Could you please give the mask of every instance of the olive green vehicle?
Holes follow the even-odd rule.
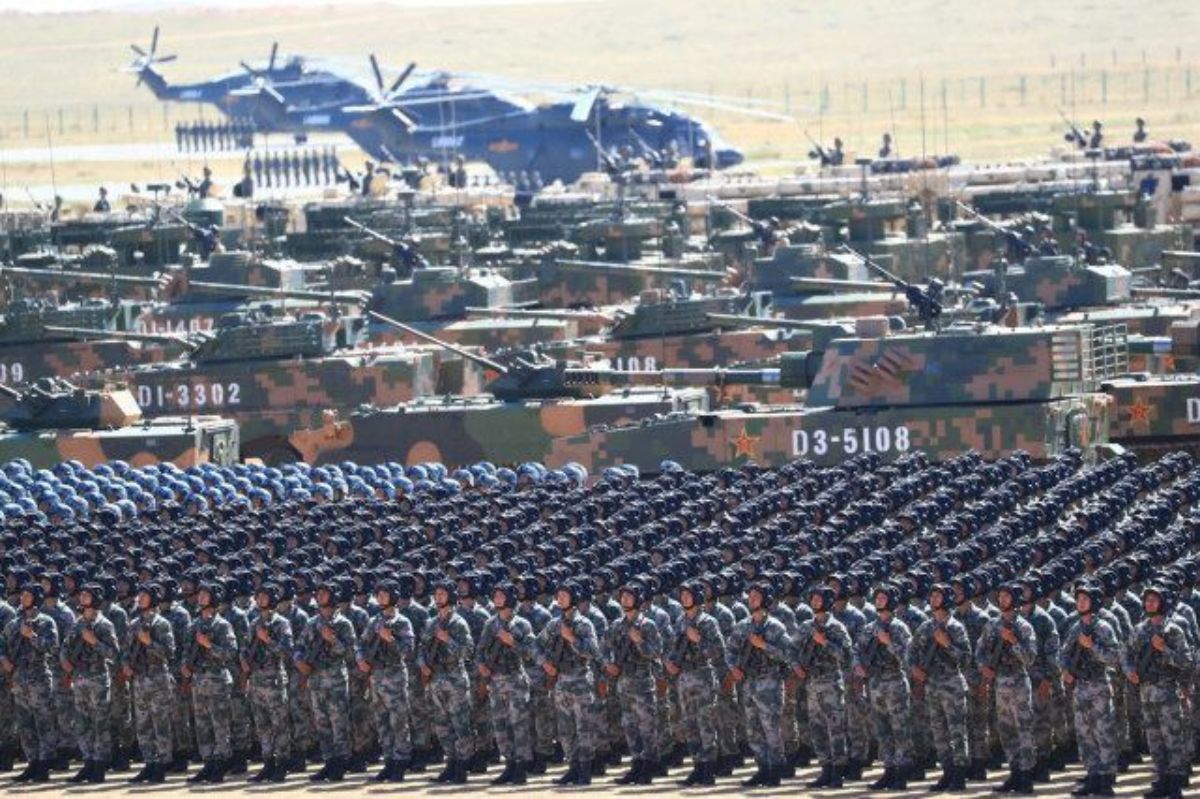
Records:
[[[228,465],[239,459],[239,432],[236,422],[217,416],[168,417],[151,420],[144,420],[131,392],[123,388],[81,389],[63,380],[44,378],[22,391],[0,385],[4,406],[0,413],[0,459],[25,458],[36,468],[50,468],[64,460],[76,460],[88,467],[118,459],[137,466],[168,461],[182,467],[205,463]]]

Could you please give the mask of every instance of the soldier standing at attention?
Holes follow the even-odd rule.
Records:
[[[172,757],[172,724],[175,714],[175,682],[171,672],[175,658],[175,641],[171,623],[159,613],[158,606],[162,590],[156,582],[139,586],[135,600],[137,615],[131,623],[123,660],[123,668],[127,681],[131,679],[136,733],[145,766],[130,782],[156,784],[164,782]]]
[[[785,755],[782,728],[783,721],[785,669],[792,659],[792,643],[783,622],[769,614],[775,595],[769,582],[753,585],[748,594],[749,616],[737,625],[728,643],[727,658],[730,668],[725,688],[741,683],[744,703],[747,741],[758,765],[758,771],[742,783],[743,787],[778,787],[785,767]]]
[[[306,676],[310,694],[315,732],[324,762],[323,767],[309,778],[313,782],[338,782],[344,778],[350,755],[350,694],[347,659],[352,656],[357,659],[357,641],[352,624],[341,612],[338,603],[342,598],[337,584],[327,582],[320,585],[315,592],[318,610],[309,623],[297,646],[297,665],[302,675]]]
[[[55,727],[57,739],[57,755],[54,768],[66,768],[78,741],[78,728],[74,697],[67,683],[61,660],[56,656],[51,663],[54,686]],[[57,633],[57,641],[65,641],[74,627],[76,620],[75,614],[63,600],[65,596],[65,577],[56,571],[44,574],[41,581],[45,593],[41,610],[54,621]]]
[[[531,623],[516,614],[518,599],[516,586],[507,582],[499,585],[493,590],[492,601],[495,613],[484,625],[476,652],[478,672],[482,680],[481,687],[486,691],[491,713],[491,725],[498,750],[505,761],[505,769],[491,781],[492,785],[525,784],[532,757],[532,710],[529,676],[525,668],[525,662],[531,654],[535,641]]]
[[[1021,595],[1021,586],[1002,585],[996,593],[1000,616],[988,622],[977,643],[977,660],[985,682],[995,694],[998,730],[1010,767],[1010,776],[997,791],[1033,795],[1034,739],[1032,687],[1028,669],[1037,658],[1037,640],[1032,625],[1016,611],[1016,601]]]
[[[1102,123],[1098,120],[1094,120],[1092,124],[1092,132],[1088,144],[1089,149],[1098,149],[1102,147],[1104,138],[1102,130]]]
[[[419,652],[418,663],[423,678],[427,684],[434,712],[434,730],[447,756],[447,766],[433,781],[446,784],[466,784],[473,750],[470,683],[465,667],[472,657],[474,644],[468,624],[455,608],[456,585],[445,580],[436,586],[433,593],[437,616],[426,626]]]
[[[409,719],[411,708],[409,700],[407,659],[416,649],[413,627],[408,618],[398,612],[396,604],[402,593],[396,581],[384,580],[376,587],[376,598],[380,611],[369,623],[364,633],[361,658],[358,663],[359,670],[369,676],[369,686],[379,740],[384,750],[385,765],[373,779],[378,782],[398,782],[403,780],[412,758],[412,742]]]
[[[1191,668],[1191,651],[1182,628],[1170,619],[1175,594],[1172,586],[1161,584],[1147,586],[1141,594],[1146,618],[1138,624],[1125,654],[1124,670],[1129,681],[1139,688],[1144,730],[1157,777],[1146,797],[1171,797],[1180,796],[1188,777],[1191,742],[1185,725],[1181,690]]]
[[[923,694],[929,717],[930,727],[943,767],[943,777],[930,789],[936,792],[963,790],[968,759],[967,734],[967,685],[962,670],[970,663],[971,651],[966,629],[950,612],[948,604],[954,592],[948,584],[937,584],[930,590],[929,603],[932,615],[914,634],[908,653],[908,664],[917,687],[916,691]]]
[[[657,681],[654,666],[662,655],[662,641],[656,623],[643,615],[641,609],[645,599],[640,584],[632,583],[620,589],[618,596],[623,616],[612,623],[607,632],[604,651],[604,671],[609,681],[614,681],[621,710],[621,722],[632,761],[629,771],[615,781],[618,785],[638,784],[648,786],[659,772],[658,705]]]
[[[17,739],[13,703],[11,676],[6,668],[0,670],[0,772],[12,771],[14,752]],[[6,657],[4,632],[11,621],[17,617],[17,611],[0,595],[0,663]]]
[[[555,781],[555,785],[591,785],[592,764],[596,746],[594,729],[595,679],[591,664],[601,657],[594,627],[589,619],[579,614],[577,606],[580,590],[573,582],[566,582],[556,590],[555,599],[561,614],[546,625],[539,637],[539,662],[551,681],[556,712],[558,735],[570,768]]]
[[[882,137],[882,143],[877,158],[884,159],[892,158],[893,150],[892,136],[890,132],[885,132]]]
[[[4,648],[0,656],[0,663],[12,686],[17,729],[27,762],[27,768],[12,780],[18,783],[38,783],[50,781],[50,768],[57,756],[57,739],[52,679],[50,664],[58,648],[58,634],[54,621],[40,609],[45,593],[41,584],[30,582],[22,587],[20,595],[20,614],[9,622],[4,632]]]
[[[190,681],[196,739],[204,766],[186,781],[190,783],[222,783],[233,756],[231,737],[232,699],[232,675],[229,667],[236,662],[238,650],[237,640],[230,622],[218,614],[222,593],[221,585],[213,583],[201,586],[197,593],[199,613],[191,628],[181,669],[184,679]]]
[[[534,755],[528,774],[544,774],[548,763],[555,758],[555,743],[556,721],[553,700],[552,682],[544,671],[537,666],[537,654],[536,638],[551,620],[551,613],[538,601],[539,583],[537,576],[526,574],[520,578],[517,586],[520,603],[517,614],[530,623],[535,639],[534,644],[526,658],[530,676],[531,692]]]
[[[111,205],[108,199],[108,190],[104,187],[99,187],[99,196],[93,207],[93,212],[100,213],[107,213],[111,211]]]
[[[1086,775],[1072,795],[1091,795],[1112,796],[1117,770],[1117,736],[1112,685],[1107,671],[1120,660],[1120,647],[1113,627],[1099,616],[1104,594],[1099,584],[1085,582],[1078,585],[1075,594],[1077,617],[1063,635],[1059,658],[1064,683],[1072,689],[1075,724],[1080,759],[1086,769]]]
[[[282,595],[280,587],[273,583],[265,583],[256,594],[257,616],[242,654],[241,667],[246,679],[246,691],[263,758],[263,769],[251,778],[251,782],[282,782],[286,777],[291,757],[292,741],[289,719],[289,680],[287,672],[293,653],[292,628],[287,618],[275,611]]]
[[[481,682],[475,669],[468,663],[468,678],[470,685],[468,696],[471,702],[471,726],[473,738],[472,755],[468,768],[472,773],[486,773],[489,755],[495,744],[491,731],[488,704],[485,694],[479,688]],[[458,606],[457,612],[466,621],[473,642],[478,642],[490,615],[479,603],[490,584],[490,574],[472,570],[461,574],[456,582]]]
[[[844,674],[849,668],[852,647],[849,633],[844,625],[833,616],[836,591],[831,586],[823,585],[812,589],[809,598],[809,606],[813,613],[813,618],[800,624],[797,632],[795,673],[806,685],[809,729],[814,749],[821,766],[821,772],[817,779],[808,784],[808,788],[840,788],[843,784],[844,770],[848,760],[848,747],[846,725],[847,704]]]
[[[1144,119],[1138,116],[1135,121],[1136,129],[1133,135],[1133,142],[1138,143],[1144,143],[1148,138],[1148,133],[1145,127],[1146,123]]]
[[[866,682],[876,740],[885,769],[881,778],[869,786],[873,790],[906,790],[908,774],[912,764],[911,695],[905,668],[905,658],[911,634],[907,625],[895,616],[900,600],[900,588],[886,583],[875,590],[873,600],[878,619],[864,626],[854,650],[853,669],[856,677]]]
[[[669,676],[676,679],[682,725],[688,735],[688,745],[693,758],[693,770],[678,784],[682,787],[714,785],[719,753],[717,703],[718,692],[717,669],[724,669],[724,638],[718,620],[705,610],[706,588],[701,582],[687,582],[679,588],[679,601],[685,612],[670,648],[665,657],[665,666]]]
[[[115,627],[99,609],[104,597],[104,589],[98,584],[84,585],[78,595],[80,615],[63,645],[63,668],[71,683],[80,730],[79,745],[84,761],[84,767],[68,781],[74,783],[103,783],[112,757],[112,673],[119,651]]]

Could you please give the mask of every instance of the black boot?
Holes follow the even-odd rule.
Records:
[[[833,769],[832,765],[826,764],[821,766],[821,772],[817,778],[805,786],[811,789],[817,789],[829,787],[831,783]]]
[[[1070,793],[1071,796],[1087,796],[1091,795],[1095,792],[1100,776],[1088,773]]]
[[[886,767],[881,777],[876,781],[869,784],[869,789],[877,791],[891,789],[895,779],[895,769],[890,767]]]
[[[542,775],[546,773],[547,765],[547,758],[543,755],[535,754],[532,760],[528,765],[527,770],[527,774],[536,775]]]
[[[129,783],[134,784],[139,784],[147,782],[154,769],[154,765],[151,763],[146,763],[140,771],[128,780]]]
[[[449,783],[456,769],[456,760],[452,758],[447,761],[443,770],[432,780],[434,783],[445,784]]]
[[[863,771],[863,764],[857,759],[851,758],[843,769],[843,778],[849,780],[861,780]]]
[[[469,774],[473,770],[469,768],[469,761],[465,760],[457,760],[455,768],[452,773],[448,784],[462,785],[467,783]],[[484,765],[486,771],[486,761]]]
[[[229,761],[223,758],[216,758],[213,763],[213,767],[208,776],[207,782],[213,784],[219,784],[223,783],[229,767]]]
[[[113,771],[123,772],[130,768],[130,755],[129,750],[123,747],[116,747],[112,758],[108,767]]]
[[[1038,757],[1033,770],[1033,781],[1041,783],[1050,781],[1051,767],[1049,756]]]
[[[677,780],[676,784],[681,787],[691,787],[698,784],[702,762],[697,760],[693,765],[693,769],[681,780]]]
[[[1034,773],[1032,769],[1024,769],[1018,771],[1018,779],[1012,791],[1019,795],[1033,795],[1035,791],[1033,777]]]
[[[247,773],[248,769],[248,755],[244,752],[235,752],[231,758],[224,763],[224,774],[229,775],[241,775]]]
[[[1114,786],[1116,777],[1115,774],[1105,774],[1097,776],[1097,782],[1093,789],[1092,794],[1098,796],[1115,796]]]
[[[51,781],[52,761],[46,760],[38,761],[38,766],[31,776],[29,782],[33,784],[45,783]]]
[[[782,781],[783,769],[777,765],[768,768],[764,779],[762,783],[762,787],[779,787]]]
[[[893,776],[891,785],[889,786],[889,790],[904,791],[908,789],[908,778],[909,768],[906,764],[893,769]]]
[[[576,784],[580,786],[587,786],[591,784],[592,780],[592,763],[589,761],[580,761]]]
[[[273,758],[273,767],[269,775],[267,776],[266,781],[277,784],[285,782],[290,770],[291,761],[280,758]]]
[[[489,781],[489,784],[495,786],[511,784],[513,773],[515,769],[515,761],[509,760],[500,774],[496,777]]]
[[[643,762],[643,768],[634,784],[641,785],[651,785],[654,777],[661,773],[665,774],[665,768],[658,761],[652,760],[647,760]]]
[[[328,759],[317,772],[309,776],[309,782],[323,782],[327,780],[333,762],[333,758]]]
[[[151,766],[149,775],[145,781],[148,784],[162,784],[166,782],[166,778],[169,770],[169,765],[166,763],[156,763]]]
[[[87,783],[93,770],[93,761],[86,760],[82,768],[74,775],[67,779],[67,783],[76,784]]]
[[[713,776],[727,777],[732,775],[734,770],[733,757],[727,755],[719,756],[713,767]]]
[[[554,784],[560,786],[573,785],[578,784],[579,774],[578,767],[575,761],[571,761],[570,765],[566,772],[554,780]]]
[[[629,770],[622,776],[614,780],[614,783],[618,785],[629,785],[636,784],[644,768],[643,760],[635,757],[632,762]]]
[[[768,778],[768,767],[764,765],[760,764],[755,773],[740,783],[742,787],[759,787],[763,785]]]
[[[89,784],[99,784],[104,783],[106,779],[107,761],[99,760],[94,760],[92,763],[92,770],[87,780]]]
[[[326,776],[326,781],[331,782],[339,782],[343,780],[345,776],[347,767],[347,759],[338,757],[334,757],[331,762],[329,771]]]
[[[196,784],[203,783],[207,781],[213,769],[214,761],[207,759],[201,769],[186,779],[187,784]]]
[[[518,759],[515,763],[509,784],[516,785],[525,785],[527,782],[528,768],[528,762]]]
[[[35,760],[29,760],[25,769],[19,774],[12,778],[12,783],[26,783],[30,781],[33,775],[37,771],[39,761]]]
[[[260,783],[269,781],[271,775],[274,771],[276,767],[274,758],[268,758],[264,760],[262,769],[254,775],[248,778],[247,782]]]
[[[190,758],[186,751],[176,752],[170,763],[165,765],[166,770],[170,773],[186,773],[188,769]]]
[[[829,788],[842,788],[844,785],[844,776],[843,767],[835,764],[832,767],[830,771],[830,777],[828,785]]]
[[[987,779],[987,770],[988,764],[986,759],[975,758],[970,761],[970,765],[966,768],[963,774],[965,779],[973,781],[982,781]]]
[[[1007,793],[1013,791],[1018,783],[1019,775],[1018,769],[1012,767],[1008,776],[1005,781],[995,788],[993,792],[1002,793]]]
[[[470,773],[479,774],[484,774],[487,772],[489,757],[487,752],[476,752],[469,761],[465,761]]]
[[[950,767],[951,777],[951,781],[946,790],[952,792],[965,790],[966,786],[966,782],[962,767],[956,766]]]
[[[1161,775],[1152,782],[1149,791],[1143,794],[1143,799],[1165,799],[1168,795],[1169,775]]]
[[[955,767],[952,765],[944,765],[941,778],[930,787],[930,792],[935,793],[945,792],[949,787],[954,778]]]
[[[715,785],[715,763],[711,761],[701,761],[701,773],[696,785],[701,786],[710,786]]]

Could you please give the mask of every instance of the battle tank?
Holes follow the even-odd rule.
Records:
[[[8,403],[0,412],[0,459],[26,458],[34,468],[51,468],[62,461],[75,459],[88,467],[120,458],[135,466],[168,461],[182,468],[207,462],[226,466],[238,460],[239,432],[235,421],[212,415],[143,419],[133,395],[127,389],[108,386],[100,390],[86,390],[60,379],[43,378],[22,391],[0,385],[0,392]]]

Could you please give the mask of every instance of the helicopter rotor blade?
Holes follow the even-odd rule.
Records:
[[[160,31],[159,26],[156,25],[153,31],[150,49],[150,54],[152,58],[155,55],[159,39],[159,35]]]
[[[173,54],[155,58],[153,62],[159,64],[172,62],[177,59],[177,55]]]
[[[412,73],[416,66],[416,62],[410,62],[397,78],[392,83],[387,92],[387,96],[394,95]]]
[[[276,60],[279,45],[277,41],[273,41],[271,49],[268,64],[268,72],[273,72],[275,67]]]
[[[242,60],[243,61],[239,61],[240,66],[248,73],[253,76],[258,77],[260,73],[259,71],[250,66],[246,61]]]
[[[380,95],[384,95],[384,79],[377,58],[373,52],[369,56],[370,63],[375,80],[378,92]]]
[[[578,99],[572,108],[570,115],[570,119],[575,122],[585,122],[590,118],[602,91],[601,87],[592,87]]]
[[[130,47],[133,52],[137,55],[143,58],[147,57],[148,54],[141,48],[135,44],[131,44]]]

